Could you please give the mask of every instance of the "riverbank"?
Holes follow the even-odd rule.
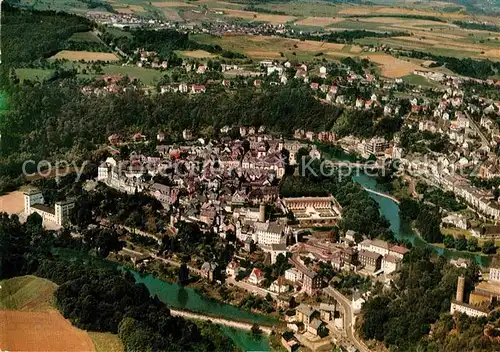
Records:
[[[370,197],[376,201],[379,206],[380,213],[390,222],[390,229],[394,234],[396,239],[402,241],[407,241],[415,246],[430,247],[436,254],[444,256],[447,260],[462,258],[474,261],[480,265],[486,267],[491,260],[490,256],[461,251],[453,251],[430,244],[425,241],[414,231],[409,223],[401,219],[400,214],[399,205],[396,199],[391,195],[387,195],[384,189],[381,189],[376,179],[365,174],[360,169],[356,169],[352,176],[352,180],[360,184],[368,193]],[[344,161],[349,162],[353,159],[351,155],[343,155],[338,153],[335,155],[324,155],[332,161]]]
[[[87,254],[73,250],[65,249],[54,249],[52,253],[66,260],[73,261],[78,259],[93,262],[97,265],[116,267],[129,271],[133,276],[137,284],[144,284],[150,293],[151,296],[155,296],[172,310],[185,311],[189,313],[198,314],[210,317],[212,321],[218,318],[236,322],[252,324],[256,324],[262,327],[270,327],[279,324],[279,320],[248,312],[227,304],[221,303],[197,293],[194,289],[176,284],[165,282],[156,278],[150,274],[142,275],[136,271],[128,268],[122,267],[115,262],[112,262],[99,258],[92,257]],[[262,335],[258,339],[246,330],[242,330],[224,325],[222,329],[227,336],[231,338],[238,348],[243,351],[270,351],[269,340],[266,335]]]

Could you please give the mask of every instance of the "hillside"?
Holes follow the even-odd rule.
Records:
[[[117,335],[108,333],[90,332],[85,332],[73,327],[68,327],[64,319],[57,311],[54,304],[54,293],[58,286],[51,281],[34,276],[29,275],[0,281],[0,315],[6,318],[7,329],[10,321],[18,321],[15,319],[20,319],[20,324],[25,325],[31,320],[38,325],[45,321],[50,324],[54,324],[51,334],[56,334],[61,332],[70,333],[74,333],[84,341],[90,337],[97,352],[123,352],[123,346]],[[0,347],[8,343],[12,343],[8,336],[3,336],[0,332]],[[60,345],[46,345],[49,347],[60,347]],[[59,332],[54,326],[61,327]],[[10,331],[15,334],[19,330]],[[26,315],[31,312],[35,315]],[[32,322],[27,325],[31,326]]]

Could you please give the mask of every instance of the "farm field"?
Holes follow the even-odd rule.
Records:
[[[272,24],[283,24],[292,21],[297,18],[293,16],[268,14],[263,13],[248,11],[230,9],[222,8],[215,8],[212,10],[219,11],[223,11],[225,16],[238,18],[242,18],[248,20],[262,22],[268,22]]]
[[[11,214],[18,214],[24,211],[24,197],[23,192],[19,191],[15,191],[10,193],[0,196],[0,213],[5,212],[10,215]],[[0,290],[0,296],[2,293]],[[0,307],[1,309],[1,304]]]
[[[105,65],[107,66],[103,66],[103,74],[117,74],[126,75],[130,78],[135,78],[141,80],[141,82],[147,85],[153,85],[165,75],[161,71],[153,69],[142,68],[135,66]]]
[[[73,327],[70,322],[65,319],[57,311],[41,312],[6,311],[0,311],[0,345],[3,350],[12,351],[94,351],[95,349],[92,341],[86,332]]]
[[[118,336],[110,333],[88,332],[74,327],[54,308],[53,295],[57,285],[51,281],[34,276],[23,276],[1,281],[0,282],[0,349],[11,351],[86,351],[109,352],[124,352],[123,346]]]
[[[177,53],[181,55],[182,56],[193,58],[214,58],[218,56],[203,50],[194,50],[192,51],[178,51]]]
[[[112,53],[99,52],[79,51],[62,50],[50,58],[53,59],[66,59],[72,61],[78,61],[83,60],[88,62],[97,61],[101,61],[110,62],[119,61],[120,59],[116,54]]]
[[[26,80],[37,81],[42,81],[45,79],[50,77],[54,72],[54,70],[41,69],[31,68],[19,68],[15,70],[16,74],[20,80],[22,82]]]
[[[289,39],[267,36],[249,36],[245,35],[217,37],[201,34],[199,35],[192,35],[191,38],[202,43],[222,45],[222,47],[232,51],[243,53],[251,58],[257,59],[272,58],[285,58],[309,61],[313,59],[316,55],[324,55],[334,57],[355,56],[359,55],[359,47],[355,45],[349,46],[349,51],[344,51],[345,45],[341,44],[313,41],[307,40],[303,41],[296,39]]]

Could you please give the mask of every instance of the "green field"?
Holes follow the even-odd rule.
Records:
[[[425,77],[413,74],[412,74],[407,75],[402,77],[403,81],[409,84],[414,85],[419,85],[423,87],[435,88],[440,86],[438,83],[427,80]]]
[[[53,294],[57,287],[57,285],[50,281],[33,276],[24,276],[13,278],[8,280],[0,281],[0,309],[31,311],[44,311],[54,309],[53,300]]]
[[[130,78],[135,78],[140,80],[143,84],[150,85],[155,85],[163,76],[165,74],[158,70],[145,68],[141,68],[136,66],[124,66],[112,65],[108,65],[103,67],[104,74],[117,74],[126,75]]]
[[[54,72],[53,70],[40,69],[32,68],[20,68],[15,70],[16,74],[20,80],[22,82],[26,80],[37,81],[42,81],[47,78],[51,76]]]

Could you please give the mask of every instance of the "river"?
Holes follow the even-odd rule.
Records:
[[[53,253],[66,260],[81,260],[86,261],[91,260],[95,263],[104,266],[116,267],[130,271],[138,283],[144,284],[150,292],[151,296],[155,296],[169,307],[177,309],[186,310],[216,317],[224,318],[230,320],[241,321],[263,325],[271,325],[278,320],[265,316],[251,313],[228,304],[224,304],[197,293],[194,289],[176,284],[169,283],[158,279],[149,274],[142,275],[135,271],[121,266],[114,262],[96,258],[74,250],[57,248],[53,250]],[[230,337],[239,349],[245,351],[270,351],[268,335],[263,334],[258,337],[254,337],[250,332],[229,327],[221,326],[221,330],[229,337]]]
[[[438,247],[425,242],[421,237],[416,234],[408,222],[401,220],[399,212],[399,205],[391,199],[368,192],[369,196],[377,202],[381,213],[390,223],[390,228],[394,233],[396,238],[400,240],[406,240],[410,242],[415,246],[430,246],[438,255],[444,255],[447,259],[458,258],[464,258],[476,261],[480,265],[487,266],[490,260],[488,256],[468,252],[454,251]],[[382,192],[375,179],[362,173],[353,175],[352,179],[366,188]]]

